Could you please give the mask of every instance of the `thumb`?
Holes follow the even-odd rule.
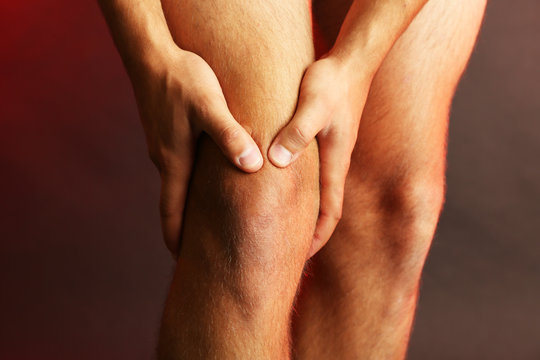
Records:
[[[307,99],[302,101],[301,97],[295,114],[291,120],[279,133],[274,140],[269,150],[268,155],[273,164],[279,167],[286,167],[297,158],[300,154],[311,142],[315,137],[326,125],[328,121],[328,113],[322,101]]]
[[[259,170],[264,162],[260,151],[256,143],[244,128],[233,117],[228,108],[224,99],[214,99],[211,103],[204,115],[200,117],[200,128],[207,133],[218,146],[226,157],[235,165],[239,168],[247,172],[255,172]]]

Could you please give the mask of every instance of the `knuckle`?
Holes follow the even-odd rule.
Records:
[[[341,220],[343,211],[342,202],[342,197],[343,191],[339,189],[335,189],[333,195],[334,195],[333,199],[329,205],[328,208],[327,216],[334,221],[337,222]]]
[[[215,101],[214,97],[207,93],[203,93],[199,95],[199,98],[196,104],[196,112],[199,117],[205,119],[209,118],[211,114],[214,107]]]
[[[215,116],[220,113],[223,108],[224,102],[224,98],[217,93],[210,91],[204,91],[199,94],[198,95],[196,103],[196,112],[198,116],[206,120],[210,120]]]
[[[331,218],[336,222],[338,222],[342,217],[342,208],[343,207],[339,206],[333,210],[331,214]]]
[[[343,211],[340,205],[335,205],[328,209],[322,211],[322,215],[337,223],[341,218],[343,214]]]
[[[340,204],[335,204],[329,212],[328,216],[333,220],[336,222],[337,222],[342,219],[341,218],[343,214],[343,210]]]
[[[322,213],[323,215],[335,223],[339,222],[341,220],[342,216],[342,210],[337,208],[335,209],[327,210]]]
[[[239,127],[233,125],[229,125],[220,130],[219,134],[219,138],[223,144],[223,145],[228,146],[233,144],[238,140],[241,135],[241,131]]]
[[[310,139],[309,140],[308,132],[300,126],[298,125],[293,125],[291,130],[293,135],[293,139],[296,143],[300,145],[304,145],[308,144]]]

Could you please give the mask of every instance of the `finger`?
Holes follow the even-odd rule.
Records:
[[[352,149],[346,142],[339,140],[345,136],[340,136],[329,134],[327,138],[324,138],[319,141],[321,193],[320,198],[320,210],[310,251],[309,258],[317,252],[327,243],[335,229],[342,215],[343,200],[345,181],[350,164]]]
[[[325,127],[328,122],[328,111],[325,107],[324,102],[310,97],[306,98],[305,100],[301,97],[295,114],[291,120],[279,133],[274,140],[268,152],[268,157],[275,166],[282,167],[286,167],[296,159],[300,154],[313,140],[318,133]]]
[[[263,164],[263,159],[259,148],[255,142],[245,129],[234,119],[228,108],[224,99],[214,98],[206,103],[206,110],[199,120],[201,129],[207,133],[218,146],[226,157],[234,164],[241,169],[247,172],[254,172],[260,169]]]
[[[180,247],[182,223],[187,190],[193,163],[193,154],[187,150],[185,154],[180,154],[174,161],[174,165],[168,165],[163,167],[161,171],[160,214],[163,237],[167,247],[176,258]]]

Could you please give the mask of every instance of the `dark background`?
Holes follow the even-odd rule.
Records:
[[[130,86],[96,3],[56,0],[45,2],[2,1],[0,16],[0,349],[0,359],[147,359],[152,356],[161,312],[173,264],[161,240],[158,213],[159,178],[148,157]],[[427,264],[409,358],[421,360],[540,359],[540,161],[540,63],[540,4],[537,0],[491,1],[475,53],[457,92],[451,115],[447,201]]]

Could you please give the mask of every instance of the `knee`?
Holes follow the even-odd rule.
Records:
[[[444,200],[445,185],[443,177],[425,177],[415,176],[401,179],[389,182],[383,182],[376,190],[377,198],[376,202],[381,220],[391,227],[401,231],[407,237],[425,236],[432,233],[437,222]]]
[[[228,166],[221,169],[215,178],[215,186],[207,199],[213,202],[215,209],[220,215],[219,221],[221,229],[217,229],[222,235],[224,240],[231,241],[228,245],[231,258],[241,262],[241,266],[256,268],[277,265],[288,256],[294,257],[305,250],[312,236],[318,211],[318,178],[314,176],[316,168],[307,166],[306,162],[283,169],[277,168],[266,161],[261,170],[254,174],[244,174]]]
[[[252,174],[242,173],[225,159],[213,142],[205,138],[202,143],[191,183],[187,214],[197,214],[197,221],[187,221],[185,230],[205,240],[185,245],[190,248],[189,253],[197,253],[197,261],[207,267],[206,271],[214,275],[226,278],[226,283],[235,285],[237,292],[256,297],[268,297],[268,291],[273,291],[283,286],[283,282],[293,282],[291,277],[299,277],[310,245],[319,209],[318,154],[315,143],[289,168],[276,168],[266,158],[264,166],[257,172]],[[264,147],[262,153],[266,154]]]
[[[390,272],[402,280],[415,282],[419,277],[435,231],[443,204],[445,191],[444,177],[408,176],[403,176],[389,181],[380,181],[375,185],[364,185],[364,192],[366,196],[362,202],[365,204],[364,213],[370,218],[369,222],[377,235],[373,237],[374,245],[378,253],[378,257],[385,267],[389,268]]]
[[[379,197],[380,227],[390,236],[384,236],[384,245],[388,251],[389,259],[393,260],[397,271],[402,272],[405,276],[411,275],[415,278],[419,276],[432,241],[444,200],[444,178],[414,177],[382,187]]]

